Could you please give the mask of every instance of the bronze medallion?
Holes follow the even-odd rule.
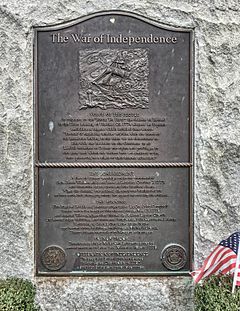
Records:
[[[66,254],[64,250],[60,247],[58,246],[50,246],[46,248],[45,249],[42,254],[41,259],[42,263],[48,270],[55,271],[59,270],[65,265],[66,259]]]
[[[161,256],[162,262],[165,267],[169,270],[180,270],[186,265],[187,261],[187,257],[185,248],[180,245],[176,244],[168,244],[163,250]]]

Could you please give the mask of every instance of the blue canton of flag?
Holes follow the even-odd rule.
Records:
[[[238,250],[239,243],[240,239],[240,233],[238,232],[233,233],[228,239],[227,237],[227,239],[220,242],[219,245],[221,245],[229,248],[237,254]]]

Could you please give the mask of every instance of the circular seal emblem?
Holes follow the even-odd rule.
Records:
[[[41,257],[42,264],[49,270],[54,271],[60,270],[65,264],[66,262],[66,254],[64,250],[61,247],[53,245],[46,248],[44,250]]]
[[[180,245],[176,244],[168,244],[163,250],[161,254],[161,259],[163,264],[167,269],[175,271],[178,270],[182,269],[186,264],[187,260],[187,257],[185,248]]]

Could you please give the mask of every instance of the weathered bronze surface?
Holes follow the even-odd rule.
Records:
[[[77,271],[122,272],[157,272],[169,267],[173,270],[178,270],[183,267],[186,272],[189,268],[189,258],[182,260],[183,255],[174,265],[169,258],[175,249],[173,248],[171,254],[163,255],[168,258],[162,263],[161,254],[166,245],[173,242],[182,245],[189,254],[188,230],[189,224],[189,183],[189,168],[101,168],[84,168],[80,169],[72,168],[59,169],[44,168],[39,171],[39,194],[40,198],[39,209],[40,254],[44,253],[50,245],[60,245],[67,254],[67,261],[61,272]],[[52,265],[41,265],[41,271],[58,270],[58,257]],[[177,245],[175,254],[179,254],[181,250]]]
[[[192,34],[190,30],[176,29],[160,25],[135,14],[120,12],[107,12],[92,15],[74,22],[51,27],[35,28],[35,117],[36,205],[36,274],[52,275],[73,274],[141,274],[188,273],[191,263],[191,172],[192,158],[191,109]]]

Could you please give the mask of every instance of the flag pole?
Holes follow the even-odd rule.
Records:
[[[234,294],[236,286],[238,274],[238,270],[240,273],[239,269],[240,259],[240,241],[238,244],[238,248],[237,255],[236,264],[234,274],[233,283],[232,290],[232,294]]]

